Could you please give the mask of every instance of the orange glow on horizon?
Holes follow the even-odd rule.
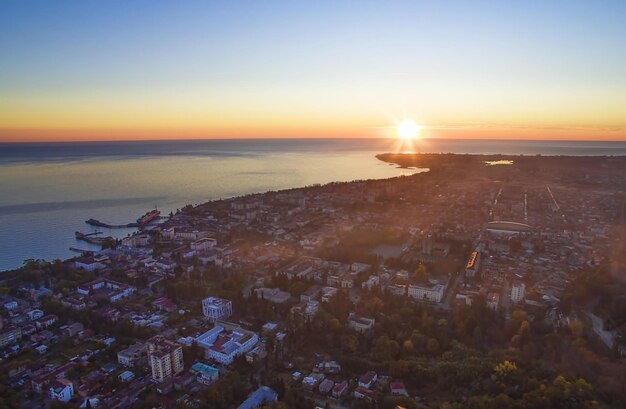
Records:
[[[406,146],[403,150],[412,150],[407,144],[414,142],[413,138],[398,138],[395,133],[395,127],[385,128],[374,126],[339,126],[317,127],[305,126],[301,128],[295,126],[259,127],[248,126],[239,128],[231,127],[199,128],[138,128],[0,128],[0,142],[61,142],[96,141],[169,140],[212,139],[287,139],[310,138],[391,138],[399,141]],[[488,139],[531,140],[626,141],[626,128],[561,127],[531,126],[498,126],[471,125],[467,126],[424,126],[419,128],[419,140],[428,139]]]

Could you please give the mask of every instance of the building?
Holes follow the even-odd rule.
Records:
[[[311,319],[317,312],[319,308],[319,301],[312,300],[307,302],[295,305],[291,309],[291,313],[295,315],[299,315],[305,319]]]
[[[412,284],[408,286],[408,296],[413,298],[417,300],[425,300],[438,303],[442,301],[443,296],[445,288],[442,284],[437,284],[433,286],[429,287]]]
[[[523,283],[515,283],[512,285],[511,292],[511,301],[514,303],[518,303],[522,301],[524,299],[525,295],[525,284]]]
[[[240,327],[230,323],[220,322],[218,325],[196,338],[196,343],[205,350],[205,357],[225,365],[231,364],[236,356],[244,354],[252,349],[258,342],[258,335],[254,332],[245,330]]]
[[[219,373],[218,369],[210,365],[205,364],[200,362],[195,362],[190,369],[190,372],[196,375],[197,381],[205,385],[209,385],[219,378]]]
[[[400,380],[393,380],[395,381],[391,381],[389,385],[390,389],[392,395],[397,396],[409,396],[409,395],[404,384],[405,383]]]
[[[278,398],[278,394],[272,389],[266,386],[260,386],[257,390],[251,393],[248,397],[243,403],[239,405],[237,409],[253,409],[261,406],[267,403],[275,402]]]
[[[136,291],[136,288],[121,282],[108,279],[99,279],[88,283],[80,285],[77,289],[77,292],[81,295],[86,296],[98,294],[109,299],[110,302],[115,302],[131,295]]]
[[[253,349],[246,353],[246,361],[250,363],[258,362],[259,361],[263,359],[267,356],[267,352],[265,344],[261,343],[258,343]]]
[[[380,278],[376,275],[370,275],[368,279],[361,284],[362,288],[370,290],[374,287],[379,285],[380,282]]]
[[[163,382],[182,372],[184,368],[183,353],[182,346],[176,342],[170,341],[161,336],[155,336],[146,343],[149,364],[152,374],[152,378],[159,382]]]
[[[344,381],[335,384],[332,391],[332,396],[337,399],[341,398],[341,397],[347,393],[349,387],[348,382],[344,380]]]
[[[320,384],[318,388],[320,394],[325,395],[329,395],[332,390],[334,386],[334,382],[333,381],[329,379],[324,379]]]
[[[315,300],[319,297],[322,287],[319,285],[313,285],[300,295],[300,303],[304,303]]]
[[[287,292],[283,291],[278,288],[259,288],[254,290],[257,297],[274,303],[281,304],[287,301],[291,298],[291,294]]]
[[[18,341],[22,338],[22,331],[21,327],[12,326],[10,327],[5,327],[0,330],[0,347],[4,347],[8,345],[12,344]]]
[[[433,239],[431,234],[426,234],[422,239],[422,254],[427,255],[431,255],[433,247]]]
[[[74,260],[74,264],[75,268],[84,270],[90,272],[106,268],[107,266],[106,264],[109,260],[107,256],[83,256]]]
[[[375,319],[361,316],[353,313],[350,313],[348,320],[348,325],[359,333],[363,333],[374,327]]]
[[[198,240],[191,243],[190,246],[191,249],[197,251],[205,251],[215,247],[217,244],[217,240],[213,238],[203,238]]]
[[[499,303],[500,298],[499,294],[494,292],[491,292],[487,294],[486,301],[487,307],[493,310],[497,310]]]
[[[337,288],[331,287],[323,287],[321,291],[321,301],[324,302],[328,302],[337,294],[338,290]]]
[[[385,287],[385,292],[398,296],[402,296],[406,295],[407,291],[407,287],[405,285],[399,284],[390,284]]]
[[[122,382],[128,382],[132,381],[135,377],[134,373],[128,370],[126,370],[124,371],[118,375],[118,380]]]
[[[219,320],[227,319],[232,313],[232,301],[215,297],[207,297],[202,301],[203,313],[208,320],[212,322]]]
[[[473,251],[470,256],[466,265],[465,272],[465,276],[470,278],[475,277],[480,265],[480,253],[477,251]]]
[[[369,371],[359,378],[358,385],[359,386],[364,388],[369,389],[374,385],[378,378],[377,374],[373,371]]]
[[[50,398],[53,400],[58,400],[62,402],[69,402],[74,394],[74,390],[72,382],[66,379],[63,378],[55,380],[49,390],[50,392]]]
[[[146,346],[141,343],[136,343],[121,351],[117,355],[118,359],[118,363],[126,367],[132,367],[137,365],[141,363],[145,360],[146,356]]]

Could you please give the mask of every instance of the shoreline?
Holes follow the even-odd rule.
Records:
[[[502,167],[517,169],[527,171],[532,175],[540,169],[552,171],[556,168],[566,172],[600,166],[607,162],[622,166],[626,172],[626,156],[598,156],[538,155],[482,154],[428,153],[391,153],[387,152],[374,155],[377,160],[393,165],[398,169],[415,171],[410,175],[402,175],[384,178],[356,179],[349,181],[335,181],[322,184],[314,184],[275,190],[271,190],[231,196],[204,202],[194,205],[190,203],[186,204],[192,209],[206,206],[216,202],[244,200],[250,197],[289,192],[314,188],[324,188],[332,186],[372,182],[388,182],[397,178],[412,177],[422,174],[426,174],[438,178],[444,175],[449,176],[458,175],[460,171],[477,176],[485,176],[489,174],[498,173]],[[514,163],[507,165],[498,164],[487,166],[486,162],[509,160]],[[19,270],[21,266],[11,269],[1,270],[0,274],[13,271]],[[70,257],[61,261],[71,260],[76,257]],[[57,259],[43,260],[47,262],[52,262]]]

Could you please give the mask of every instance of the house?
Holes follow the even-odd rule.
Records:
[[[300,295],[300,301],[301,303],[305,303],[311,301],[316,300],[320,294],[322,287],[319,285],[313,285]]]
[[[338,290],[337,288],[333,287],[323,287],[321,291],[321,301],[324,302],[328,302],[337,294]]]
[[[190,372],[196,375],[197,381],[205,385],[209,385],[219,378],[219,373],[218,369],[210,365],[205,364],[200,362],[195,362],[190,369]]]
[[[176,303],[167,297],[163,296],[165,297],[160,297],[152,301],[151,305],[160,311],[172,312],[176,310],[177,306]]]
[[[334,386],[334,382],[333,381],[329,379],[324,379],[320,384],[318,389],[321,395],[328,395],[332,390]]]
[[[21,327],[13,326],[8,326],[0,329],[0,347],[4,347],[8,345],[12,344],[18,341],[22,338],[22,331]]]
[[[248,397],[243,403],[239,405],[237,409],[253,409],[261,406],[267,403],[275,402],[278,398],[278,394],[272,389],[266,386],[260,386],[258,389],[251,393]]]
[[[84,328],[83,324],[79,322],[76,322],[69,325],[66,325],[62,330],[63,335],[67,336],[68,337],[73,337],[79,333],[80,332],[84,330]]]
[[[27,313],[27,314],[30,320],[33,321],[38,319],[44,316],[44,314],[42,310],[38,309],[34,309],[28,312]]]
[[[409,396],[409,395],[404,384],[401,380],[395,380],[389,383],[391,394],[397,396]]]
[[[366,399],[371,401],[375,400],[377,395],[376,392],[366,388],[360,386],[355,389],[355,390],[353,394],[354,397],[358,399]]]
[[[278,288],[259,288],[254,290],[257,297],[274,303],[281,304],[287,301],[291,298],[291,294],[287,292],[282,291]]]
[[[44,387],[52,381],[50,380],[60,379],[64,378],[67,371],[72,368],[77,364],[73,362],[68,362],[68,363],[54,367],[52,370],[49,369],[31,379],[31,386],[33,390],[38,393],[42,393],[44,391]]]
[[[58,321],[58,317],[55,315],[51,314],[46,316],[45,316],[35,321],[35,324],[39,330],[40,329],[46,328],[52,325],[56,322]]]
[[[261,343],[258,343],[253,349],[246,353],[246,361],[250,363],[258,362],[259,361],[265,358],[267,355],[265,344]]]
[[[181,374],[173,378],[173,383],[175,391],[176,390],[181,390],[191,385],[194,381],[195,380],[197,380],[197,377],[190,373],[181,373]]]
[[[348,382],[344,380],[344,381],[335,384],[332,390],[332,396],[337,399],[341,398],[341,397],[347,393],[348,389]]]
[[[86,304],[83,300],[73,297],[66,297],[61,300],[61,304],[64,306],[71,308],[75,310],[81,310],[85,308],[86,308]]]
[[[118,380],[120,380],[122,382],[128,382],[132,381],[135,377],[134,373],[128,370],[126,370],[124,371],[118,375]]]
[[[340,279],[340,284],[341,288],[349,288],[347,289],[353,288],[354,284],[354,280],[352,276],[349,274],[344,274]]]
[[[380,281],[380,278],[376,275],[371,275],[367,280],[362,283],[362,288],[370,290],[374,287],[379,285]]]
[[[49,390],[50,394],[50,398],[53,400],[58,400],[62,402],[69,402],[74,394],[74,390],[72,382],[64,378],[60,378],[55,380]]]
[[[378,378],[377,374],[373,371],[369,371],[359,378],[358,386],[368,389],[369,389],[374,385]]]
[[[316,366],[319,370],[327,374],[336,374],[340,373],[341,369],[341,365],[336,361],[323,361]]]
[[[310,375],[305,377],[302,379],[302,383],[303,387],[309,390],[313,391],[317,385],[319,385],[325,378],[324,374],[318,373],[311,373]]]
[[[128,367],[132,367],[142,363],[147,360],[146,349],[145,345],[141,343],[136,343],[121,351],[117,353],[117,361],[120,365]]]

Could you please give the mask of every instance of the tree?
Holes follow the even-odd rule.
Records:
[[[388,336],[384,335],[377,338],[373,350],[373,354],[376,359],[383,362],[393,360],[398,353],[400,348],[396,341],[391,340]]]

